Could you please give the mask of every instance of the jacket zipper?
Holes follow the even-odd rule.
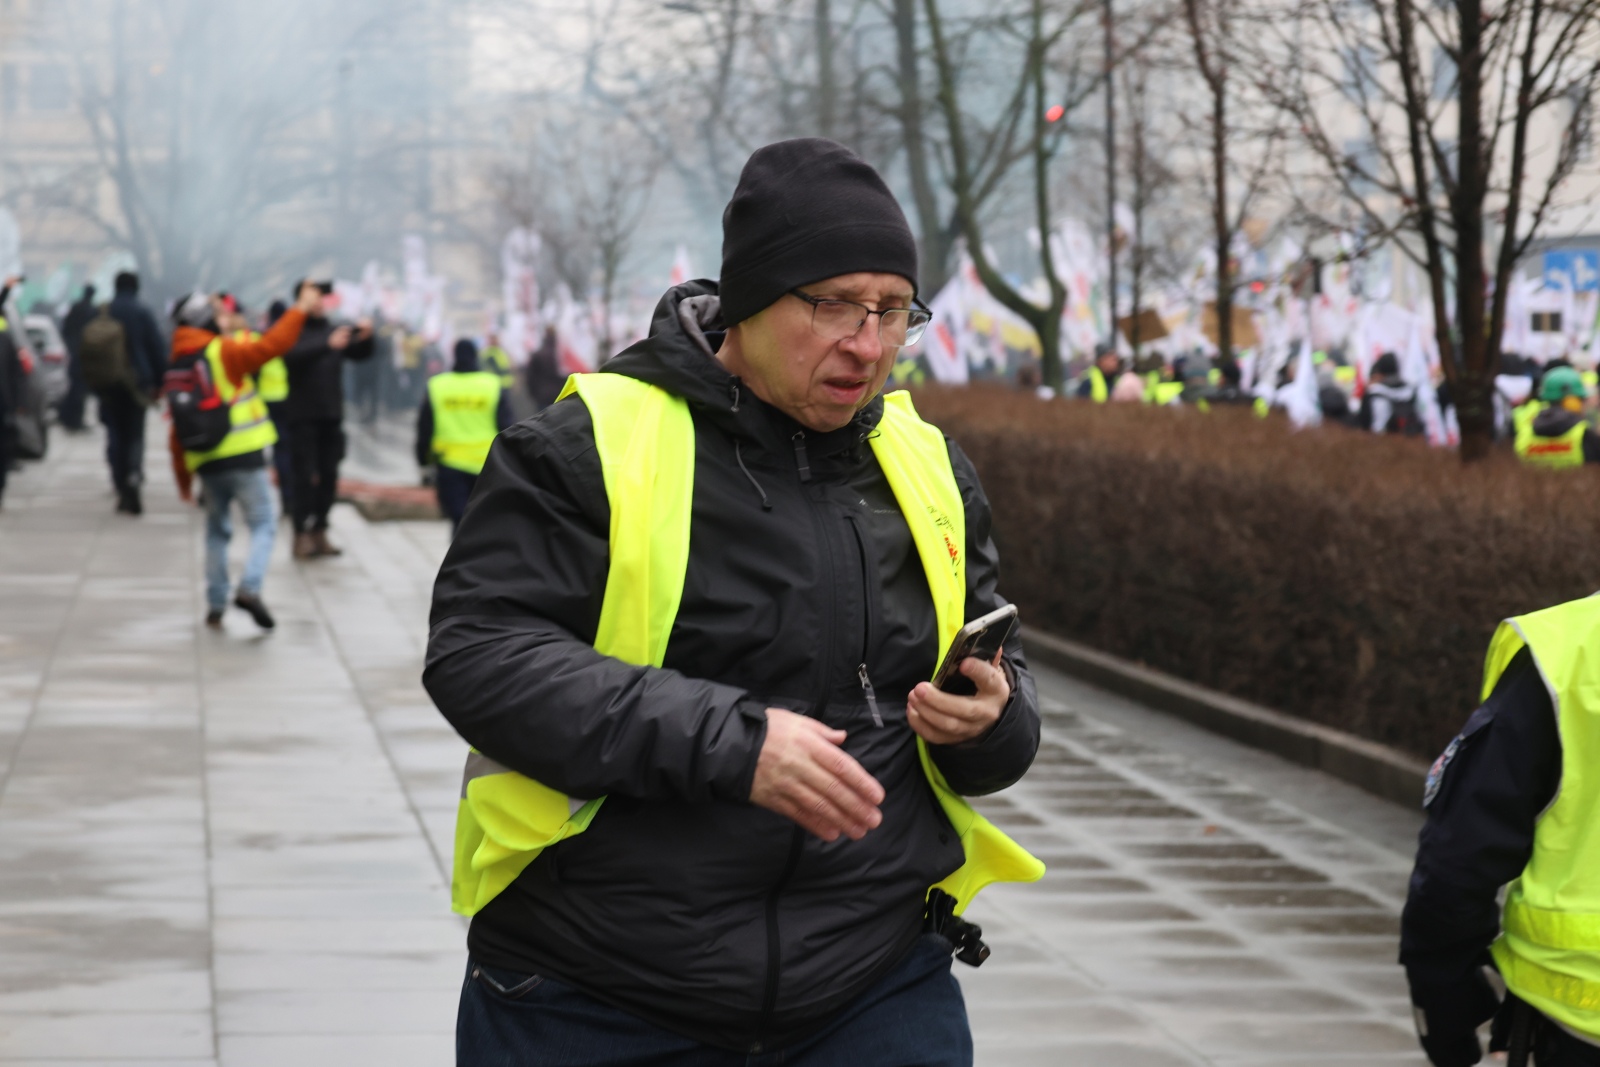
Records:
[[[765,905],[765,917],[767,940],[767,963],[762,1008],[755,1042],[750,1049],[750,1054],[761,1053],[775,1011],[778,989],[781,940],[778,925],[778,907],[782,892],[796,871],[801,858],[805,831],[797,825],[793,828],[789,857],[783,871],[768,893]],[[824,522],[818,513],[819,503],[802,487],[816,536],[828,586],[833,592],[833,616],[838,614],[837,583],[833,581],[834,559]],[[827,707],[833,656],[833,642],[823,641],[823,654],[818,696],[808,714],[820,720]],[[791,436],[801,483],[810,483],[811,473],[802,430]]]
[[[797,869],[804,841],[804,831],[798,826],[794,826],[792,833],[789,855],[783,872],[768,894],[765,904],[767,943],[767,962],[762,1010],[756,1040],[749,1050],[750,1054],[758,1054],[762,1052],[775,1010],[778,990],[780,955],[780,939],[778,927],[778,906],[782,891]]]
[[[867,667],[872,645],[872,576],[868,561],[866,540],[857,516],[852,513],[847,515],[858,549],[862,582],[863,612],[863,635],[861,651],[861,661],[858,666],[857,676],[875,726],[881,728],[884,724]]]

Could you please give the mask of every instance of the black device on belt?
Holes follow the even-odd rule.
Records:
[[[990,949],[982,940],[982,927],[954,915],[956,899],[942,890],[935,888],[930,891],[924,918],[924,932],[938,934],[952,943],[955,959],[974,967],[980,966],[990,955]]]

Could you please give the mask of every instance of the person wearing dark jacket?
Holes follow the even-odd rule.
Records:
[[[540,344],[531,355],[523,371],[523,379],[526,392],[540,411],[555,402],[565,383],[566,377],[559,369],[558,338],[555,328],[547,325]]]
[[[1412,435],[1422,433],[1422,425],[1417,415],[1416,402],[1417,387],[1403,378],[1397,357],[1393,352],[1382,353],[1372,366],[1370,382],[1366,386],[1357,415],[1357,425],[1374,433]]]
[[[87,283],[83,288],[80,299],[71,306],[62,324],[62,335],[68,358],[69,386],[68,392],[58,406],[58,416],[63,427],[72,432],[83,432],[87,390],[83,377],[79,351],[84,326],[94,317],[96,287]]]
[[[1600,910],[1600,854],[1591,841],[1600,812],[1594,774],[1598,682],[1591,652],[1600,633],[1600,601],[1591,597],[1505,621],[1497,631],[1486,663],[1484,700],[1430,768],[1424,794],[1426,816],[1402,917],[1399,960],[1405,969],[1421,1044],[1435,1067],[1470,1067],[1483,1055],[1476,1029],[1493,1017],[1490,1050],[1505,1050],[1518,1030],[1539,1067],[1600,1067],[1600,955],[1594,913]],[[1502,1002],[1485,973],[1493,966],[1510,993]]]
[[[476,344],[468,338],[455,342],[452,371],[433,377],[418,410],[415,452],[419,467],[434,467],[434,485],[440,509],[457,529],[494,437],[514,422],[509,390],[504,388],[501,374],[480,370]]]
[[[134,386],[117,385],[97,391],[99,413],[107,434],[107,460],[118,497],[118,512],[141,515],[146,409],[160,389],[166,366],[165,341],[150,311],[138,299],[139,279],[136,273],[124,272],[117,274],[108,313],[122,326],[127,359],[134,378]]]
[[[295,346],[283,358],[288,369],[289,393],[283,411],[290,430],[290,461],[293,467],[293,522],[295,533],[293,555],[298,559],[340,555],[327,537],[328,515],[336,499],[339,466],[345,451],[343,374],[345,361],[363,361],[374,353],[372,326],[365,319],[353,326],[331,324],[321,306],[309,317]],[[320,282],[302,281],[295,288],[296,302],[307,287],[320,288]]]
[[[899,206],[875,171],[835,142],[803,138],[754,152],[725,213],[722,281],[679,284],[657,306],[649,334],[549,408],[498,437],[436,582],[424,683],[443,714],[472,746],[457,856],[483,780],[535,781],[576,810],[560,834],[487,901],[458,892],[482,887],[476,852],[456,870],[457,910],[474,912],[457,1031],[458,1063],[566,1062],[678,1064],[776,1062],[799,1066],[972,1063],[972,1039],[951,963],[952,940],[970,943],[936,885],[973,865],[948,813],[1021,778],[1039,746],[1038,698],[1017,638],[994,661],[963,660],[975,696],[939,692],[929,682],[953,627],[1003,606],[990,511],[972,464],[957,445],[881,394],[899,348],[919,336],[929,316],[915,301],[916,245]],[[638,604],[639,586],[609,582],[615,535],[637,543],[682,536],[688,553],[674,614],[654,621],[659,667],[608,654],[612,597]],[[681,411],[678,436],[649,434],[687,459],[658,463],[623,412],[598,401],[609,393]],[[619,484],[637,474],[678,485],[683,527],[630,529],[639,497]],[[926,450],[923,473],[962,514],[922,505],[895,453],[915,427]],[[1037,877],[1043,868],[1026,853],[1011,881]],[[602,458],[620,433],[636,443]]]

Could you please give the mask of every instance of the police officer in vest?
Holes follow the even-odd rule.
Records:
[[[435,466],[434,485],[440,509],[451,522],[453,532],[458,526],[496,434],[513,423],[509,394],[497,373],[479,369],[477,348],[471,339],[462,339],[455,342],[452,370],[432,377],[419,407],[415,453],[420,467]]]
[[[1538,1067],[1600,1066],[1600,672],[1593,655],[1600,642],[1600,597],[1590,597],[1504,621],[1493,636],[1484,673],[1481,704],[1429,771],[1425,795],[1427,815],[1402,920],[1400,961],[1406,968],[1421,1044],[1436,1067],[1465,1067],[1480,1060],[1477,1026],[1494,1017],[1491,1050],[1511,1048],[1510,1067],[1522,1067],[1530,1050]],[[1508,992],[1502,1004],[1485,972],[1496,968]]]
[[[424,683],[444,715],[472,746],[459,803],[452,892],[455,909],[472,917],[457,1034],[458,1063],[778,1064],[796,1067],[972,1064],[972,1040],[951,957],[980,963],[986,952],[965,910],[986,883],[1038,879],[1044,867],[963,799],[1005,788],[1027,771],[1038,745],[1037,695],[1017,640],[992,661],[962,660],[970,696],[935,690],[929,680],[959,627],[1003,605],[989,508],[971,462],[899,393],[881,393],[899,349],[918,338],[930,317],[917,299],[917,248],[902,211],[876,170],[828,139],[770,144],[751,155],[725,213],[721,280],[681,283],[661,299],[648,337],[611,359],[601,373],[573,377],[562,399],[498,436],[436,583]]]
[[[221,630],[230,588],[226,554],[232,533],[231,506],[237,500],[250,527],[250,551],[233,602],[265,630],[276,625],[260,594],[275,538],[276,519],[264,451],[278,439],[255,380],[264,365],[291,349],[299,337],[307,312],[317,307],[316,294],[302,300],[259,338],[246,333],[224,334],[218,319],[223,305],[201,291],[183,298],[173,310],[172,365],[191,358],[205,359],[220,398],[229,406],[231,430],[217,447],[204,453],[186,451],[180,446],[175,427],[168,440],[181,499],[192,499],[192,479],[197,473],[203,486],[206,512],[206,626]]]
[[[1519,460],[1528,465],[1550,469],[1574,469],[1589,463],[1600,463],[1600,438],[1589,421],[1585,409],[1588,392],[1580,373],[1571,367],[1559,367],[1545,373],[1540,386],[1540,406],[1532,418],[1517,420],[1514,447]]]

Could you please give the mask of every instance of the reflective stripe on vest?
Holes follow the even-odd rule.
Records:
[[[1518,431],[1515,442],[1515,451],[1520,461],[1527,465],[1552,469],[1570,469],[1580,467],[1584,464],[1583,443],[1584,434],[1589,428],[1587,423],[1579,422],[1566,432],[1556,437],[1545,437],[1534,433],[1530,423],[1525,432]]]
[[[428,392],[433,414],[434,430],[431,446],[434,455],[442,466],[474,474],[480,473],[498,431],[496,414],[502,390],[498,374],[480,371],[465,373],[448,372],[434,376],[428,383]]]
[[[560,396],[576,392],[589,409],[611,510],[609,571],[594,648],[630,663],[661,666],[680,601],[689,556],[695,451],[694,426],[685,401],[658,388],[620,374],[573,375]],[[469,759],[458,810],[451,906],[461,914],[472,915],[507,887],[544,848],[587,829],[604,798],[580,802],[473,754]],[[909,527],[933,596],[941,658],[965,619],[965,512],[942,432],[919,419],[906,392],[885,395],[884,415],[870,443]],[[961,912],[984,886],[997,881],[1034,881],[1043,876],[1045,867],[951,790],[919,737],[918,759],[935,796],[963,844],[965,863],[937,886],[954,896]]]
[[[241,385],[236,387],[226,373],[221,355],[222,339],[216,336],[206,347],[204,357],[208,362],[218,396],[229,406],[230,430],[218,447],[205,453],[184,451],[185,467],[192,472],[208,462],[266,449],[278,441],[276,429],[270,420],[266,404],[259,394],[251,376],[245,376]]]
[[[1545,1015],[1592,1040],[1600,1038],[1600,664],[1594,651],[1600,647],[1600,597],[1590,597],[1502,622],[1492,640],[1485,667],[1482,699],[1486,699],[1517,652],[1527,646],[1552,700],[1560,738],[1562,766],[1557,796],[1536,823],[1532,854],[1525,870],[1506,892],[1501,937],[1490,949],[1508,988]]]

